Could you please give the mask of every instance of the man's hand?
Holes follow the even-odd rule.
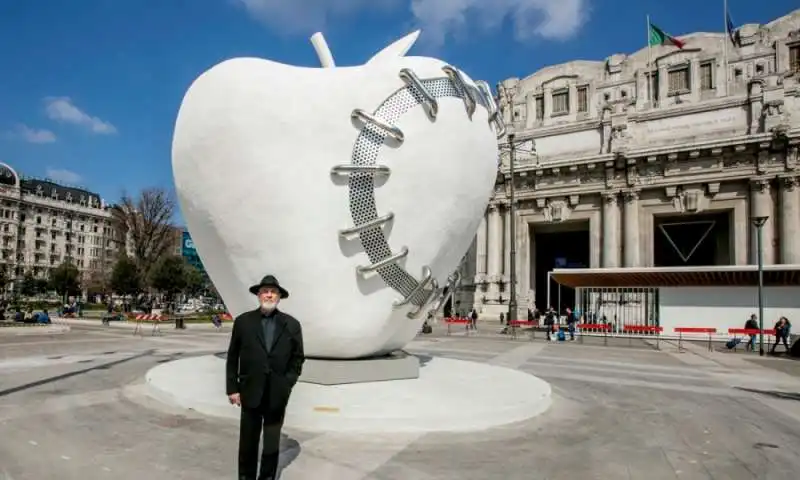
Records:
[[[232,405],[241,406],[241,400],[239,392],[228,395],[229,401]]]

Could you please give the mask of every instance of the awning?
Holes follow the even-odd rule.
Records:
[[[685,267],[618,268],[578,269],[554,269],[551,273],[551,278],[561,285],[574,288],[665,287],[694,286],[758,286],[758,267],[753,265],[737,265],[735,266]],[[800,265],[770,265],[763,268],[764,286],[800,286]]]

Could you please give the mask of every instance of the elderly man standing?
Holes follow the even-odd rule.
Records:
[[[226,361],[226,389],[230,403],[241,407],[238,465],[239,480],[274,480],[277,474],[280,438],[286,408],[292,389],[301,375],[304,358],[302,330],[299,322],[293,317],[276,309],[280,300],[289,296],[289,292],[283,288],[274,276],[268,274],[257,284],[251,287],[249,291],[258,297],[259,308],[242,314],[235,319]],[[260,472],[258,466],[259,438],[263,429],[263,447]]]

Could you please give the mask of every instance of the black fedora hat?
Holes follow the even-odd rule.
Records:
[[[259,291],[262,287],[273,287],[278,289],[280,293],[280,298],[286,298],[289,296],[289,292],[284,288],[280,284],[276,277],[272,275],[265,275],[262,279],[258,284],[251,286],[249,290],[251,294],[257,295]]]

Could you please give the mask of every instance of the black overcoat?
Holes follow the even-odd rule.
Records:
[[[226,361],[226,386],[227,394],[239,393],[243,408],[256,408],[261,406],[262,397],[269,399],[269,405],[262,405],[273,412],[280,412],[285,409],[292,389],[301,375],[304,361],[303,339],[301,325],[294,317],[280,311],[275,312],[273,321],[276,321],[273,343],[269,349],[266,344],[262,324],[262,313],[259,309],[241,314],[235,319]]]

